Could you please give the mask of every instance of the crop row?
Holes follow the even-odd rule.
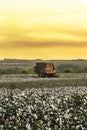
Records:
[[[19,80],[21,79],[14,80],[12,79],[5,81],[0,81],[0,88],[4,87],[7,88],[15,89],[16,88],[24,89],[29,88],[47,88],[45,87],[49,88],[60,87],[70,86],[74,87],[81,86],[87,86],[87,78],[63,78],[65,79],[61,78],[30,78],[26,79],[28,78],[22,78],[24,79]]]

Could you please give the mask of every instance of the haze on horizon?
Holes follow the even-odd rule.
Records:
[[[30,59],[80,59],[87,59],[87,0],[0,0],[0,59],[5,58],[11,58]]]

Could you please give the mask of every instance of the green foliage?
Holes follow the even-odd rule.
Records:
[[[21,70],[20,73],[23,74],[28,74],[28,71],[26,70]]]
[[[85,68],[79,67],[79,69],[78,67],[76,71],[79,73],[83,73],[87,72]]]
[[[14,67],[16,68],[10,68],[4,69],[0,69],[0,74],[18,74],[20,72],[20,68]]]
[[[61,72],[70,73],[87,73],[87,68],[76,66],[72,64],[61,64],[61,65],[57,67],[57,72]]]
[[[67,68],[63,71],[66,73],[74,73],[76,71],[72,68]]]
[[[34,73],[33,69],[28,69],[15,67],[13,68],[1,69],[0,70],[0,75],[7,74],[34,74]]]

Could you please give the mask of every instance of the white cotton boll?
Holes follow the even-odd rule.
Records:
[[[84,105],[86,105],[87,103],[87,99],[84,99]]]
[[[25,92],[23,91],[22,90],[21,96],[25,96]]]
[[[8,98],[5,98],[5,101],[8,101]]]
[[[28,108],[29,113],[31,113],[31,107],[29,105]]]
[[[48,128],[48,130],[51,130],[51,128]]]
[[[69,96],[66,96],[66,100],[70,99],[69,98]]]
[[[66,113],[64,116],[65,118],[69,118],[69,114]]]
[[[57,116],[56,122],[60,120],[59,119]]]
[[[4,126],[2,125],[0,125],[0,130],[3,130]]]
[[[2,109],[2,107],[0,107],[0,112]]]
[[[80,126],[82,129],[82,125],[77,125],[76,128],[77,129],[79,130]]]
[[[41,119],[40,122],[41,125],[44,123]]]
[[[53,114],[53,111],[49,112],[52,114]]]
[[[27,123],[26,126],[27,130],[31,130],[31,127],[29,123]]]
[[[68,109],[67,108],[66,113],[69,113],[70,109]]]
[[[49,128],[51,124],[51,121],[50,122],[49,120],[47,124]]]
[[[58,126],[56,124],[54,127],[55,130],[58,130]]]
[[[46,105],[44,100],[43,103],[44,107]]]
[[[76,120],[79,118],[75,117],[73,118]]]
[[[80,110],[83,110],[82,106],[81,108],[80,106]]]
[[[15,125],[14,128],[16,130],[17,128]]]
[[[71,107],[70,110],[73,110],[73,107]]]
[[[47,120],[47,115],[44,115],[44,119]]]
[[[21,114],[21,108],[19,108],[18,111],[19,114]]]
[[[33,114],[33,116],[36,120],[37,119],[37,115],[35,114]]]
[[[60,116],[59,119],[60,123],[60,127],[62,124],[62,116]]]
[[[51,128],[45,127],[46,130],[51,130]]]
[[[61,99],[57,99],[57,100],[58,105],[61,101]]]
[[[52,94],[51,99],[54,99],[54,96]]]
[[[87,113],[87,109],[83,109],[85,110],[83,111]]]
[[[53,110],[57,110],[57,109],[52,103],[51,106]]]

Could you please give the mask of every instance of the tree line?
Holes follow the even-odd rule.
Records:
[[[71,64],[62,64],[57,67],[57,71],[59,72],[72,73],[87,73],[87,68],[79,66],[78,66]]]

